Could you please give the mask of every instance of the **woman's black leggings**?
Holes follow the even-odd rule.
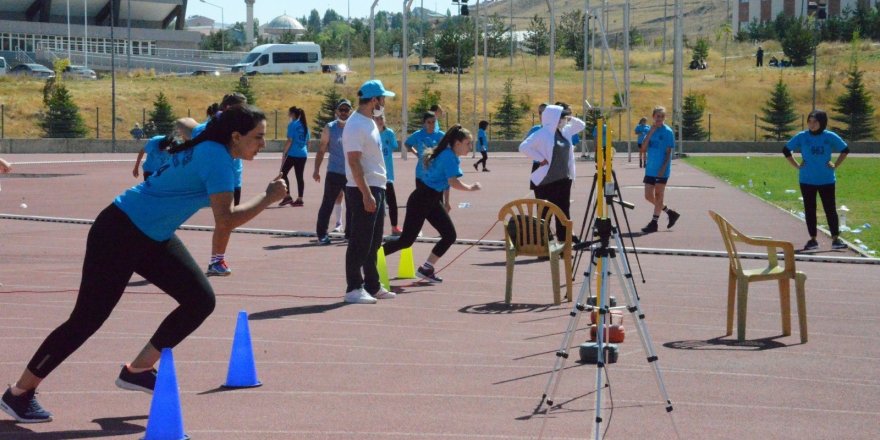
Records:
[[[176,235],[167,241],[157,242],[144,235],[116,205],[111,204],[99,214],[89,232],[79,293],[70,317],[50,334],[35,353],[27,367],[36,377],[45,378],[102,326],[122,296],[133,273],[137,273],[176,300],[179,305],[162,322],[149,342],[158,350],[174,347],[197,328],[213,312],[215,305],[214,293],[205,275]]]
[[[553,203],[559,207],[567,217],[571,220],[570,209],[570,197],[571,193],[572,179],[565,178],[550,183],[538,185],[535,189],[535,198],[546,200]],[[566,238],[566,230],[559,218],[555,218],[557,241],[564,242]],[[541,213],[542,218],[545,213]]]
[[[282,166],[281,172],[288,189],[287,192],[290,196],[290,183],[288,178],[288,174],[291,168],[294,168],[297,183],[298,195],[299,199],[303,197],[304,189],[304,180],[303,173],[307,158],[303,157],[295,157],[287,156]]]
[[[387,255],[412,246],[426,220],[432,226],[440,233],[441,239],[432,249],[432,253],[439,257],[444,255],[457,238],[456,230],[443,203],[443,192],[434,191],[420,180],[416,180],[416,189],[412,192],[407,201],[407,208],[402,233],[398,240],[390,241],[384,244],[384,251]]]
[[[475,169],[476,168],[482,163],[482,167],[485,171],[488,155],[486,151],[481,151],[480,153],[482,157],[481,159],[474,164]]]
[[[398,206],[396,197],[396,193],[394,187],[393,182],[389,181],[386,184],[386,200],[390,221],[392,227],[396,227],[398,224]]]
[[[801,193],[803,198],[805,218],[807,225],[810,237],[817,237],[817,217],[816,212],[817,206],[816,195],[818,194],[821,200],[831,234],[836,238],[839,234],[839,219],[836,210],[835,184],[820,185],[800,184]]]

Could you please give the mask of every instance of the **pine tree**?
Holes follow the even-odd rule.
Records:
[[[247,76],[242,75],[239,80],[237,85],[233,91],[243,94],[247,99],[247,103],[250,105],[256,105],[256,99],[253,88],[251,84],[251,78]]]
[[[841,116],[830,116],[833,120],[839,122],[847,128],[833,127],[832,129],[847,141],[856,141],[869,138],[873,135],[875,128],[873,118],[874,108],[871,102],[871,95],[865,88],[863,81],[863,72],[858,69],[858,35],[853,36],[853,55],[848,73],[848,78],[845,86],[846,92],[837,98],[833,111]]]
[[[44,131],[44,137],[49,138],[83,138],[86,134],[86,129],[85,124],[79,112],[78,106],[74,102],[69,92],[64,84],[60,82],[53,82],[51,95],[47,101],[48,111],[43,115],[39,125]]]
[[[705,107],[705,96],[693,92],[685,96],[682,105],[682,136],[684,140],[695,140],[699,141],[707,138],[707,134],[701,125],[703,114]]]
[[[320,93],[324,96],[324,100],[318,113],[314,120],[314,123],[312,135],[313,138],[319,139],[326,124],[336,119],[335,111],[338,103],[343,97],[335,86],[325,90]]]
[[[164,135],[169,134],[173,131],[175,120],[178,118],[173,114],[173,110],[164,93],[160,91],[154,104],[154,108],[149,114],[149,120],[152,124],[145,125],[144,130],[146,136],[149,137],[157,135]]]
[[[514,96],[513,89],[513,79],[509,77],[505,83],[503,96],[500,104],[497,110],[495,125],[499,127],[499,134],[502,139],[515,139],[520,137],[520,121],[523,116],[529,109],[528,105],[523,101],[517,102]]]
[[[535,14],[531,20],[526,35],[524,45],[526,49],[536,56],[541,56],[549,54],[549,39],[550,37],[548,28],[543,18]]]
[[[429,80],[424,84],[419,97],[414,106],[409,109],[409,120],[408,127],[410,132],[421,129],[422,127],[422,115],[434,105],[440,103],[441,93],[438,91],[432,91],[430,87],[436,82],[435,74],[429,74]]]
[[[778,141],[782,141],[788,138],[798,127],[793,123],[799,118],[794,109],[794,102],[785,83],[784,84],[781,75],[773,91],[762,109],[763,116],[758,119],[768,125],[761,125],[760,128],[769,133],[764,135],[764,139],[770,139]]]

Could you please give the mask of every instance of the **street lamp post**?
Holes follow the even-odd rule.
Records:
[[[374,0],[371,6],[370,13],[370,79],[375,79],[375,9],[377,5],[379,0]]]
[[[220,6],[209,2],[205,0],[201,0],[199,1],[205,4],[219,8],[221,12],[221,23],[220,27],[221,39],[221,52],[225,52],[225,47],[224,32],[223,25],[225,21],[224,14],[224,9]]]

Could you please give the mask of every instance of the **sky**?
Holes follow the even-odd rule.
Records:
[[[350,9],[351,18],[368,18],[373,1],[367,0],[324,0],[316,3],[321,5],[316,7],[314,3],[304,0],[281,1],[277,0],[256,0],[254,4],[254,17],[264,24],[285,13],[297,19],[309,15],[312,9],[316,9],[322,17],[327,9],[332,9],[345,17]],[[228,24],[246,20],[246,9],[244,0],[207,0],[211,3],[223,8],[223,17]],[[221,12],[220,8],[206,4],[198,0],[190,0],[187,4],[187,16],[200,15],[219,21],[221,20]],[[425,8],[444,13],[448,10],[456,12],[457,6],[453,7],[451,0],[413,0],[413,9],[423,4]],[[384,10],[391,12],[400,12],[403,8],[403,0],[379,0],[375,11]],[[470,0],[467,4],[472,5],[477,0]]]

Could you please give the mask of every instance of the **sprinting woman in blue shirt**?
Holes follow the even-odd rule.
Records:
[[[137,273],[175,299],[179,304],[162,322],[149,341],[131,363],[124,365],[115,383],[121,388],[152,393],[156,378],[155,366],[162,349],[174,347],[199,327],[215,308],[215,295],[207,278],[175,232],[180,225],[200,209],[210,206],[220,235],[227,240],[233,229],[246,223],[271,204],[281,199],[286,192],[284,181],[279,177],[269,183],[265,192],[240,206],[233,206],[234,159],[251,160],[265,145],[266,116],[254,107],[242,106],[227,110],[199,136],[170,150],[172,157],[146,181],[125,191],[97,216],[88,234],[80,288],[74,308],[69,318],[49,335],[36,351],[19,380],[6,391],[2,398],[3,409],[20,422],[49,422],[53,416],[36,401],[35,388],[56,368],[102,326],[122,296],[133,273]]]
[[[476,191],[482,187],[478,182],[468,185],[460,181],[462,174],[459,156],[467,155],[472,146],[472,138],[469,131],[457,124],[452,126],[435,148],[424,151],[424,171],[421,179],[416,181],[416,189],[409,195],[402,234],[398,240],[390,241],[384,244],[384,251],[387,255],[412,246],[426,220],[440,233],[441,239],[433,248],[425,263],[417,271],[417,276],[429,282],[439,283],[443,280],[435,274],[434,266],[456,240],[457,236],[454,225],[448,213],[451,209],[448,198],[450,188],[467,191]]]
[[[803,250],[814,250],[818,248],[817,236],[816,195],[820,196],[832,238],[832,249],[843,249],[847,246],[839,237],[839,220],[836,208],[835,192],[836,184],[836,170],[846,158],[849,152],[847,144],[834,132],[827,130],[827,114],[821,110],[813,110],[808,116],[808,129],[795,135],[783,149],[783,153],[790,164],[799,170],[799,180],[804,206],[805,219],[810,237]],[[792,156],[792,152],[800,152],[802,160],[799,164]],[[831,161],[833,152],[840,153],[835,161]]]

